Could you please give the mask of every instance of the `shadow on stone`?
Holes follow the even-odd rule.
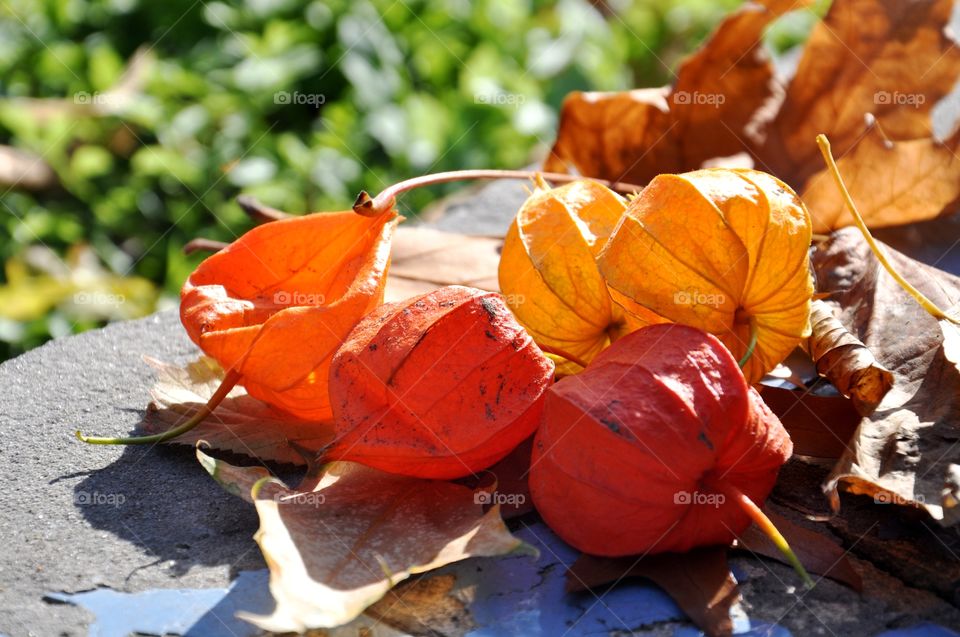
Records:
[[[253,507],[224,491],[197,462],[192,448],[160,446],[127,447],[116,461],[87,475],[74,489],[74,505],[89,524],[134,544],[156,558],[156,563],[166,563],[172,577],[181,575],[197,565],[210,566],[228,565],[232,576],[240,570],[254,570],[266,567],[252,537],[258,527],[257,515]],[[139,565],[127,575],[128,579],[148,565]]]

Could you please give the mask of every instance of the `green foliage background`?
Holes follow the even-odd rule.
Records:
[[[240,191],[252,194],[269,204],[292,212],[345,208],[362,187],[374,191],[395,180],[432,171],[477,167],[518,167],[539,157],[552,140],[559,106],[566,92],[577,89],[613,90],[667,83],[680,56],[693,48],[737,0],[705,0],[610,2],[603,11],[585,0],[252,0],[231,3],[200,0],[8,0],[0,6],[0,143],[39,154],[55,171],[59,184],[36,193],[3,185],[0,192],[0,260],[6,265],[0,285],[0,360],[50,338],[176,303],[178,288],[200,258],[181,255],[182,244],[197,236],[230,241],[250,226],[233,200]],[[121,101],[110,93],[138,49],[148,49],[141,91]],[[444,191],[438,188],[408,195],[404,212],[419,210]],[[775,37],[791,39],[790,27]]]

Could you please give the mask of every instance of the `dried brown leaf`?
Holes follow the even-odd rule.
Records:
[[[761,392],[764,402],[778,417],[789,433],[792,441],[795,455],[820,458],[837,459],[847,450],[847,446],[861,419],[851,400],[838,396],[819,396],[807,391],[794,390],[763,386]]]
[[[635,556],[616,558],[599,557],[582,554],[568,571],[566,589],[570,592],[592,589],[617,582],[626,577],[645,577],[665,590],[697,626],[710,636],[725,636],[733,634],[733,623],[730,615],[731,607],[741,599],[736,581],[729,569],[726,547],[703,547],[684,553],[667,553],[645,556],[639,559]]]
[[[671,111],[676,125],[671,133],[676,138],[683,170],[698,168],[712,158],[727,157],[748,149],[750,135],[754,134],[752,121],[760,110],[776,104],[783,98],[783,87],[776,77],[768,52],[761,42],[762,33],[771,22],[787,11],[801,9],[810,2],[805,0],[768,0],[760,3],[747,2],[721,22],[704,46],[685,60],[679,69],[671,100]]]
[[[425,293],[446,285],[460,285],[493,291],[498,291],[497,272],[499,260],[499,250],[503,243],[502,239],[465,235],[440,231],[423,227],[400,225],[394,234],[391,261],[385,295],[385,302],[402,300]]]
[[[807,350],[816,363],[818,373],[825,377],[845,396],[849,397],[860,415],[868,415],[876,408],[893,384],[893,374],[879,363],[867,347],[844,327],[834,315],[832,309],[822,300],[812,302],[810,319],[812,332],[807,342]]]
[[[424,577],[406,581],[387,592],[384,597],[366,609],[364,614],[388,625],[406,635],[421,635],[441,637],[461,637],[477,627],[464,601],[451,594],[457,581],[454,575],[444,574],[431,577]]]
[[[858,231],[852,228],[838,231],[814,252],[813,263],[823,290],[836,291],[829,301],[841,323],[868,348],[882,365],[894,372],[894,385],[874,412],[861,421],[848,450],[839,460],[828,481],[828,487],[842,486],[850,491],[872,496],[879,502],[894,502],[920,507],[947,526],[960,520],[956,503],[959,496],[956,477],[960,458],[960,370],[950,354],[952,339],[944,338],[944,327],[924,310],[883,270]],[[940,307],[953,307],[960,299],[960,279],[885,248],[895,267],[924,294]]]
[[[945,142],[939,142],[929,137],[893,142],[886,139],[877,125],[871,125],[866,132],[845,155],[837,161],[838,167],[862,217],[871,228],[924,221],[955,210],[955,205],[960,197],[960,159],[957,155],[957,136]],[[808,179],[801,196],[811,214],[814,232],[823,233],[855,223],[828,171],[824,168]]]
[[[642,185],[661,172],[678,172],[682,170],[676,141],[670,134],[672,119],[668,102],[671,90],[669,86],[612,93],[590,92],[572,92],[563,101],[557,139],[544,165],[544,170],[551,172],[567,172],[573,169],[585,176],[628,181]]]
[[[685,60],[678,70],[674,86],[615,93],[571,93],[564,101],[556,144],[544,165],[547,171],[564,171],[574,168],[582,175],[644,184],[658,174],[696,169],[712,158],[737,155],[748,148],[746,128],[758,110],[782,94],[775,81],[773,67],[761,42],[764,28],[785,11],[802,7],[806,2],[771,1],[762,4],[746,3],[722,22],[704,46]]]
[[[766,143],[760,151],[763,166],[798,189],[813,174],[823,167],[815,141],[816,134],[826,133],[837,156],[844,156],[862,134],[865,114],[871,113],[879,120],[887,134],[896,141],[931,137],[930,113],[936,103],[953,88],[960,70],[960,50],[947,31],[953,5],[953,0],[835,0],[823,21],[817,24],[805,45],[803,55],[777,116],[769,128]]]

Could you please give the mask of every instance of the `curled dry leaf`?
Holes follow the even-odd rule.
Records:
[[[245,389],[253,396],[305,419],[324,420],[331,416],[326,376],[333,353],[359,319],[379,304],[382,298],[390,251],[390,242],[397,220],[396,214],[367,218],[348,212],[315,214],[275,221],[256,227],[223,250],[207,258],[189,277],[181,292],[181,319],[192,340],[224,368],[240,372]]]
[[[622,308],[613,302],[596,262],[596,257],[615,227],[626,206],[625,200],[604,186],[589,180],[577,181],[553,190],[541,180],[535,190],[518,212],[507,233],[499,265],[499,285],[511,310],[537,343],[572,355],[580,361],[588,363],[613,340],[635,328]],[[582,369],[577,363],[563,361],[558,367],[562,375]]]
[[[408,579],[386,593],[384,597],[366,609],[364,614],[378,622],[369,629],[374,633],[370,637],[377,637],[377,625],[385,624],[396,630],[396,637],[405,637],[409,635],[426,635],[432,637],[464,637],[477,627],[471,616],[466,603],[455,594],[456,577],[450,573],[416,579]],[[362,630],[354,633],[344,633],[344,637],[368,637]]]
[[[255,537],[270,568],[270,589],[277,605],[271,616],[243,616],[266,631],[285,632],[339,626],[352,620],[385,595],[392,587],[409,576],[474,556],[492,556],[510,553],[527,546],[509,534],[495,506],[484,514],[471,489],[451,483],[418,479],[389,474],[351,462],[335,462],[324,466],[322,474],[291,490],[258,467],[236,467],[196,451],[202,466],[229,491],[255,504],[262,524]],[[251,492],[260,481],[256,495]]]
[[[804,206],[788,186],[763,172],[740,169],[706,169],[678,175],[658,175],[630,204],[599,258],[600,269],[618,301],[622,300],[640,324],[650,313],[674,322],[694,326],[716,335],[738,359],[744,356],[755,333],[756,345],[743,371],[752,384],[783,360],[809,333],[809,307],[814,285],[809,270],[810,219]],[[631,304],[642,307],[645,314],[638,313]]]
[[[557,140],[545,164],[545,170],[559,172],[574,168],[584,175],[643,184],[659,174],[700,168],[706,160],[734,155],[745,150],[749,124],[754,115],[780,92],[774,79],[773,67],[761,43],[762,30],[785,11],[801,8],[807,3],[802,0],[795,2],[770,1],[758,3],[746,3],[722,22],[704,46],[681,64],[673,87],[643,89],[620,93],[572,93],[564,100]]]
[[[929,137],[899,141],[889,141],[877,124],[871,124],[865,134],[836,162],[866,224],[871,227],[882,227],[932,219],[947,211],[953,211],[960,196],[960,160],[957,156],[959,136],[941,142]],[[822,233],[855,223],[827,169],[823,168],[808,180],[801,196],[811,212],[814,232]]]
[[[294,464],[303,464],[303,457],[291,444],[297,445],[302,449],[316,452],[330,443],[334,437],[332,422],[313,422],[300,420],[248,395],[242,387],[235,387],[208,417],[195,428],[171,440],[172,444],[184,444],[192,446],[203,440],[210,448],[229,451],[263,460]],[[157,382],[151,390],[152,402],[149,406],[139,433],[150,435],[164,432],[189,418],[210,399],[223,380],[223,371],[213,358],[202,357],[182,367],[145,357],[145,361],[157,371]]]
[[[406,301],[382,305],[361,320],[338,350],[330,370],[330,394],[338,438],[326,457],[357,461],[384,470],[413,476],[445,479],[469,475],[497,463],[536,429],[542,412],[543,394],[552,381],[554,367],[512,315],[499,294],[458,286],[448,286]]]
[[[894,373],[894,385],[871,415],[862,419],[849,448],[833,469],[827,485],[831,489],[841,486],[852,492],[868,494],[884,502],[894,502],[921,507],[943,524],[953,524],[960,520],[957,509],[958,487],[954,476],[960,460],[956,422],[960,421],[960,369],[950,356],[950,340],[945,338],[943,326],[922,308],[883,270],[856,228],[839,231],[815,251],[813,261],[822,289],[835,292],[828,302],[843,325],[869,348],[879,362]],[[890,249],[884,248],[894,265],[918,289],[940,307],[953,307],[960,299],[960,279],[909,258]]]
[[[807,350],[816,363],[818,373],[825,377],[845,396],[849,397],[860,414],[867,415],[873,411],[893,385],[893,373],[879,363],[867,347],[844,327],[842,323],[835,317],[831,308],[820,299],[811,304],[811,335],[806,344]]]

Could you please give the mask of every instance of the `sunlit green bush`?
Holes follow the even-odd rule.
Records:
[[[245,191],[276,207],[292,211],[345,208],[361,188],[374,191],[395,180],[424,172],[474,167],[518,167],[535,159],[551,142],[561,98],[573,89],[610,90],[669,82],[671,68],[735,2],[700,0],[593,3],[583,0],[544,2],[505,0],[250,0],[234,3],[185,0],[7,0],[0,11],[0,142],[41,156],[56,174],[56,184],[36,191],[1,187],[0,258],[7,266],[0,290],[0,359],[57,335],[152,311],[158,299],[170,303],[199,257],[183,257],[179,248],[193,236],[230,240],[250,226],[233,199]],[[443,190],[414,193],[404,200],[404,214],[414,214]]]

